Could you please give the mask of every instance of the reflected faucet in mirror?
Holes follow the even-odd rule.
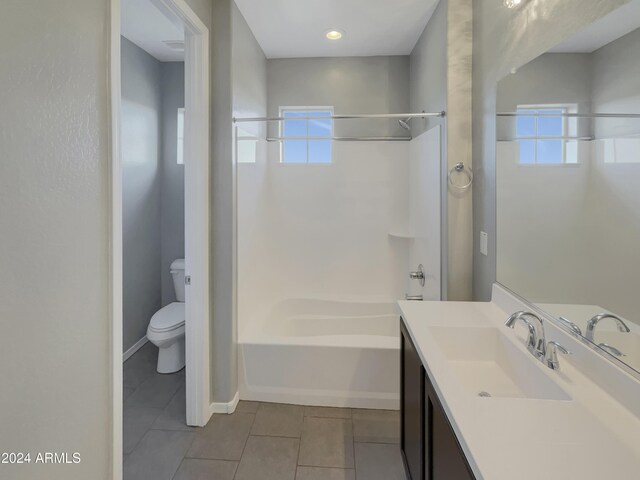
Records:
[[[592,317],[587,323],[586,334],[586,339],[593,341],[594,339],[594,332],[595,328],[599,322],[603,320],[608,318],[612,319],[616,322],[617,326],[619,332],[624,333],[629,333],[630,329],[621,318],[616,315],[609,313],[602,313]]]
[[[625,357],[626,355],[617,348],[611,345],[604,343],[599,343],[598,346],[608,352],[617,357]]]

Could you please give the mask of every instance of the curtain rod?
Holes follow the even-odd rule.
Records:
[[[575,136],[544,136],[540,137],[521,137],[505,138],[497,139],[497,141],[516,141],[539,140],[564,140],[585,141],[589,141],[596,140],[592,137],[588,136],[581,136],[583,137]]]
[[[291,140],[301,139],[313,141],[314,140],[322,140],[341,141],[345,142],[366,141],[411,141],[413,137],[399,137],[395,136],[379,137],[337,137],[269,137],[266,140],[269,142],[278,142],[282,141]]]
[[[440,112],[426,113],[427,112],[417,113],[380,114],[343,115],[320,116],[308,117],[247,117],[243,118],[233,117],[233,123],[254,122],[261,122],[293,120],[307,120],[330,119],[335,119],[339,120],[346,119],[404,119],[415,118],[438,117],[444,117],[446,114],[445,110]]]
[[[640,118],[640,114],[618,113],[534,113],[512,112],[500,112],[495,115],[501,117],[517,117],[521,116],[528,117],[559,117],[582,118]]]

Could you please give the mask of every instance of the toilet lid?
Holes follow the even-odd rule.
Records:
[[[173,330],[185,324],[185,304],[180,302],[174,302],[162,308],[152,316],[150,323],[149,328],[157,332]]]

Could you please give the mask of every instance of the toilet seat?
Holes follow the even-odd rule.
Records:
[[[185,322],[185,303],[179,302],[174,302],[164,307],[158,311],[152,316],[148,329],[153,332],[159,333],[172,331],[184,326]]]

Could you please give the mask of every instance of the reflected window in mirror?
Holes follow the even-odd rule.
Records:
[[[517,109],[516,126],[516,137],[519,142],[520,153],[519,164],[555,164],[576,163],[577,159],[574,155],[568,155],[567,148],[567,141],[569,133],[569,119],[563,115],[575,109],[575,105],[519,105]]]

